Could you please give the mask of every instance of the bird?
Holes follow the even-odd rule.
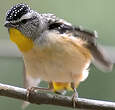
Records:
[[[24,73],[25,79],[25,88],[30,88],[32,87],[37,89],[41,81],[47,81],[49,85],[49,88],[40,88],[44,90],[49,90],[53,91],[57,93],[61,93],[61,91],[73,90],[73,96],[72,96],[74,107],[75,105],[76,99],[78,96],[77,90],[76,89],[80,83],[81,82],[88,78],[90,64],[92,63],[98,68],[103,71],[111,71],[113,66],[113,64],[106,52],[100,46],[97,42],[98,35],[96,31],[91,31],[84,29],[80,26],[75,26],[65,20],[58,17],[54,14],[48,13],[42,13],[42,14],[33,10],[26,4],[25,4],[20,3],[15,5],[8,10],[6,14],[6,18],[4,26],[8,28],[8,32],[10,37],[10,40],[16,44],[21,53],[23,57],[25,68],[25,75]],[[40,89],[39,86],[38,89]]]

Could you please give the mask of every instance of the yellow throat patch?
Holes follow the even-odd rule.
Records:
[[[9,30],[10,40],[14,42],[15,44],[16,42],[16,44],[20,50],[22,52],[26,52],[30,50],[31,48],[32,50],[33,45],[33,41],[22,34],[21,32],[14,28],[10,28]]]

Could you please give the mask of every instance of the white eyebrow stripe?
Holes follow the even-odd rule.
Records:
[[[32,13],[30,12],[24,15],[19,19],[20,21],[24,19],[27,19],[32,18]]]

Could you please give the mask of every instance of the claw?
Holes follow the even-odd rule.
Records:
[[[72,98],[73,108],[77,107],[76,106],[77,101],[78,97],[78,93],[75,88]]]
[[[27,100],[29,100],[29,98],[30,94],[34,93],[37,87],[31,87],[27,88]]]
[[[72,98],[72,99],[73,108],[75,108],[77,103],[78,96],[78,92],[77,92],[75,83],[71,83],[71,86],[74,91]]]
[[[37,91],[38,90],[42,91],[46,91],[51,92],[53,90],[51,88],[47,88],[37,87],[31,87],[27,88],[27,100],[29,100],[30,95]]]

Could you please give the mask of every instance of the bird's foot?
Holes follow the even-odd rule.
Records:
[[[73,94],[72,99],[73,108],[75,108],[77,103],[78,97],[78,92],[76,90]]]
[[[27,89],[27,100],[29,100],[29,97],[36,92],[37,92],[37,90],[46,92],[50,92],[54,91],[50,88],[37,87],[30,87],[28,88]]]

